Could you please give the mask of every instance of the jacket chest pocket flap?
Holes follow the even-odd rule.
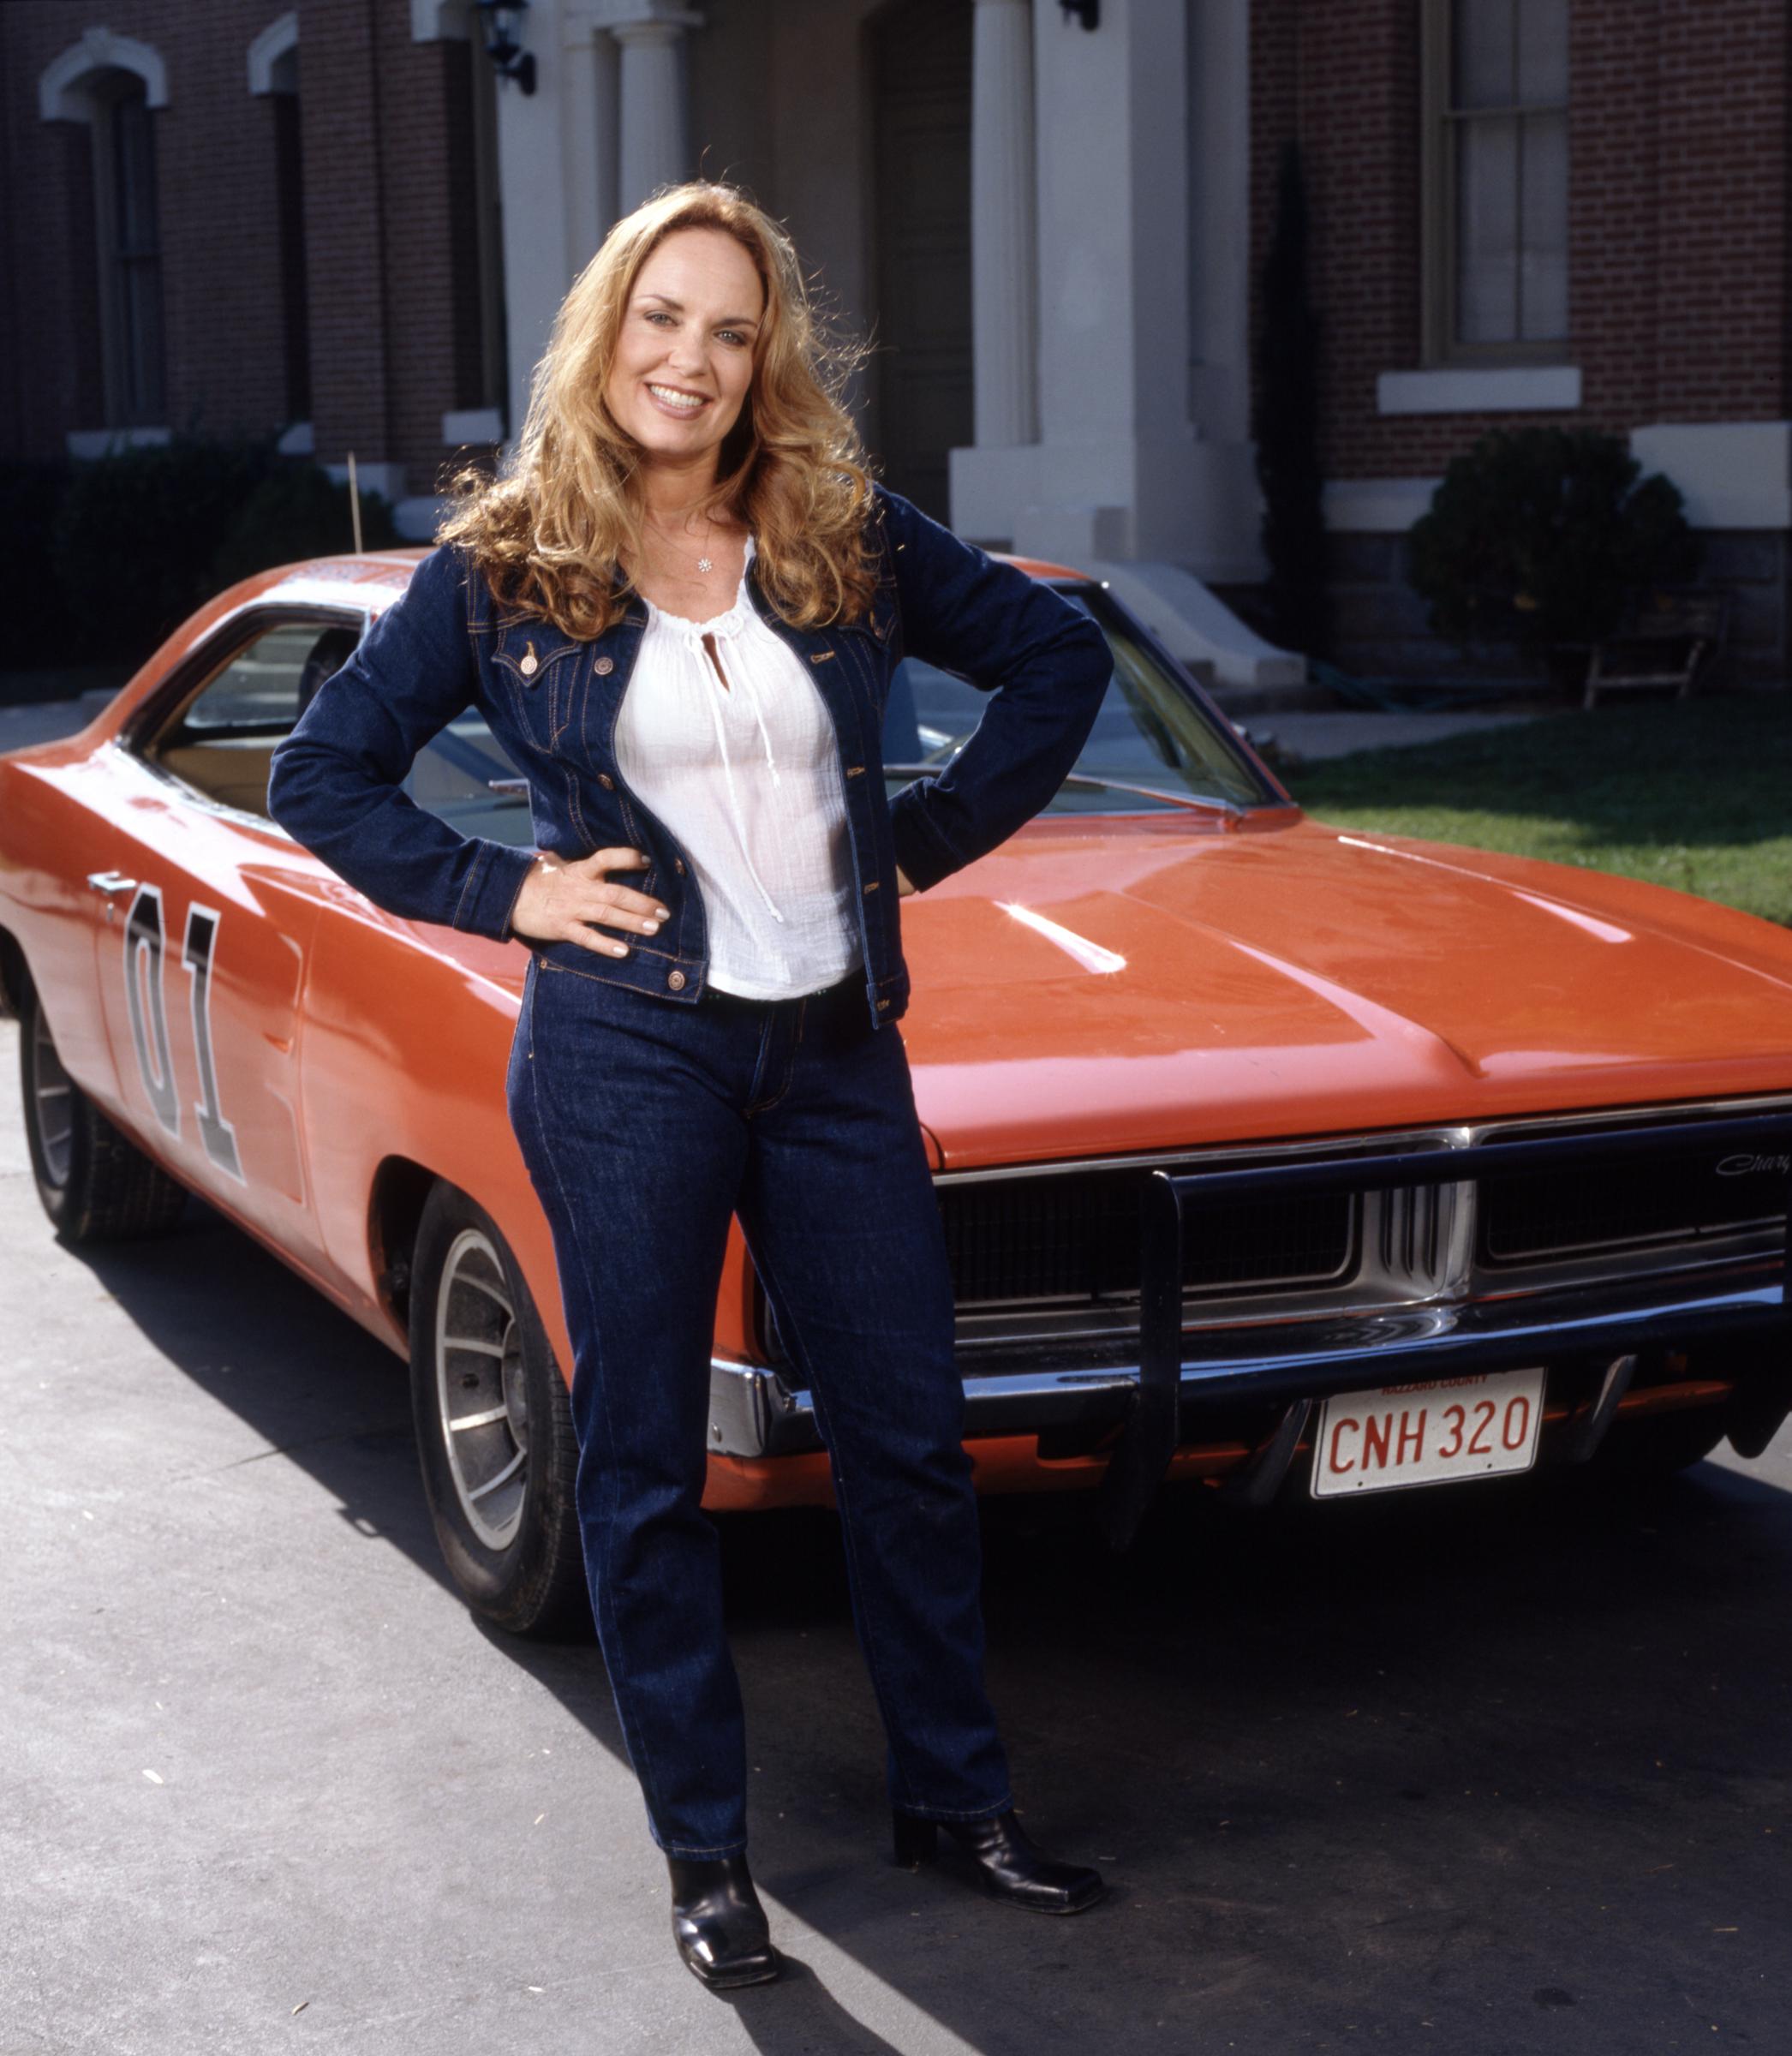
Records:
[[[588,658],[592,646],[538,620],[528,619],[502,627],[492,642],[491,656],[495,672],[505,684],[517,712],[530,735],[543,746],[551,746],[567,725],[573,708],[576,683],[589,673],[582,659]]]

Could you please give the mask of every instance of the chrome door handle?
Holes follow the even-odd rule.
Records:
[[[113,869],[87,874],[86,882],[91,890],[107,895],[134,889],[138,882]]]

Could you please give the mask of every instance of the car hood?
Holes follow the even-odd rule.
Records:
[[[1765,922],[1662,888],[1556,864],[1295,819],[1285,826],[1229,831],[1134,818],[1124,823],[1042,820],[981,862],[901,905],[914,995],[901,1024],[922,1115],[948,1167],[1113,1151],[1792,1089],[1792,935]]]

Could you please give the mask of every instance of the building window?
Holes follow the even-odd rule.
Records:
[[[309,421],[312,410],[308,291],[298,51],[294,44],[271,66],[269,93],[273,127],[276,213],[284,361],[284,416],[289,424]]]
[[[166,412],[161,272],[152,117],[141,81],[128,76],[126,82],[99,100],[93,122],[107,427],[134,427],[160,423]]]
[[[1568,0],[1426,0],[1424,181],[1426,223],[1425,312],[1427,356],[1435,362],[1558,360],[1568,337]]]

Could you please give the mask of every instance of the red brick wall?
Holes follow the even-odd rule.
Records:
[[[1792,40],[1784,0],[1573,0],[1570,89],[1570,341],[1563,357],[1583,371],[1582,407],[1555,420],[1619,431],[1654,421],[1783,418],[1788,410],[1788,74]],[[1421,368],[1419,0],[1253,0],[1253,272],[1267,242],[1280,143],[1298,135],[1306,157],[1313,228],[1314,291],[1324,319],[1323,453],[1328,475],[1340,478],[1433,475],[1485,427],[1522,421],[1514,415],[1380,417],[1376,408],[1379,374]]]
[[[451,126],[454,61],[465,56],[440,43],[414,43],[403,0],[308,0],[302,12],[302,105],[311,290],[315,439],[319,458],[336,463],[352,449],[361,461],[385,459],[406,464],[411,492],[432,491],[444,457],[440,416],[457,404],[455,247],[471,230],[451,219],[451,155],[457,142]]]
[[[36,96],[40,73],[93,23],[152,45],[169,68],[169,105],[155,113],[170,427],[263,433],[284,426],[285,386],[272,108],[248,90],[247,49],[278,9],[261,0],[111,0],[91,10],[57,0],[9,0],[0,7],[0,248],[13,256],[0,288],[0,455],[59,455],[69,430],[101,427],[97,297],[86,127],[41,121]],[[477,353],[477,306],[463,288],[471,185],[456,157],[466,151],[463,50],[411,40],[409,0],[299,0],[299,59],[315,436],[318,457],[404,463],[410,491],[430,491],[443,461],[440,415],[458,404]]]
[[[269,426],[277,419],[282,387],[276,253],[262,224],[272,218],[273,166],[268,110],[247,92],[246,45],[266,16],[236,0],[192,0],[175,11],[148,0],[119,0],[95,15],[49,0],[13,0],[0,10],[0,118],[5,124],[7,235],[18,258],[4,290],[14,301],[15,348],[8,369],[8,446],[24,454],[57,455],[68,429],[102,427],[88,129],[84,123],[44,123],[38,108],[39,75],[92,21],[156,46],[170,67],[170,104],[154,113],[169,426],[218,432]]]

